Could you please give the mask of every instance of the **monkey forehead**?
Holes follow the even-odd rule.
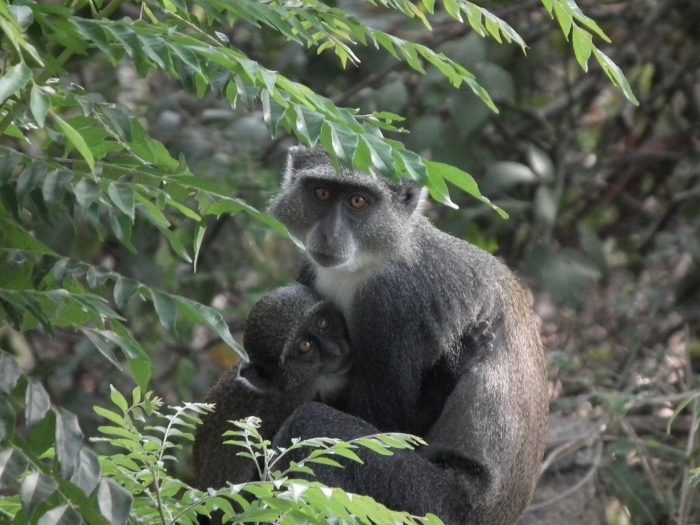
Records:
[[[301,146],[296,146],[289,149],[287,171],[294,175],[303,175],[324,180],[351,183],[361,186],[371,185],[374,189],[378,186],[388,186],[389,181],[377,176],[374,171],[363,172],[342,167],[338,170],[325,151],[318,147],[311,149]]]
[[[336,316],[342,318],[342,314],[333,304],[330,300],[325,299],[321,299],[311,306],[306,312],[305,319],[308,319],[319,314],[323,313],[330,316]]]
[[[281,354],[290,333],[297,331],[301,322],[307,318],[308,310],[322,299],[309,287],[300,284],[296,284],[275,289],[263,296],[252,308],[246,321],[244,332],[244,347],[249,353],[252,360],[261,359],[277,359]]]

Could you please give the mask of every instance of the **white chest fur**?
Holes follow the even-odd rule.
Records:
[[[347,320],[351,307],[355,294],[361,283],[358,276],[355,272],[340,271],[332,268],[316,268],[316,274],[315,289],[322,295],[327,298],[339,309]]]
[[[352,305],[357,292],[367,280],[381,272],[385,260],[381,257],[371,254],[361,254],[355,256],[351,261],[335,267],[327,268],[314,263],[316,278],[314,286],[315,290],[332,302],[336,307],[340,309],[346,320],[350,319],[352,311]]]

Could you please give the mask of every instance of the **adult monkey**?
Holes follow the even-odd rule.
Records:
[[[271,202],[268,210],[303,242],[308,256],[299,279],[333,301],[344,314],[353,348],[354,364],[344,412],[319,403],[307,403],[296,410],[279,431],[274,441],[284,446],[293,437],[329,436],[347,439],[378,431],[418,431],[431,443],[427,453],[403,452],[387,458],[374,458],[365,466],[338,470],[316,467],[319,481],[371,495],[389,506],[421,514],[433,511],[448,523],[501,524],[514,523],[527,506],[535,486],[545,444],[548,402],[544,355],[529,295],[505,265],[489,254],[432,226],[420,211],[424,193],[412,183],[396,183],[346,169],[337,172],[323,151],[291,148],[281,191]],[[484,321],[495,335],[492,351],[462,371],[463,336]],[[440,371],[459,380],[436,421],[422,429],[421,399],[440,389]]]

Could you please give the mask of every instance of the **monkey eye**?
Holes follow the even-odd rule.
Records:
[[[332,199],[332,195],[329,189],[324,187],[318,187],[314,189],[314,195],[316,199],[322,202],[328,202]]]
[[[303,354],[307,354],[313,350],[313,346],[314,346],[312,342],[308,340],[304,340],[300,342],[298,347],[298,351]]]
[[[322,331],[328,328],[329,324],[329,323],[328,319],[324,316],[318,316],[315,321],[316,328]]]
[[[350,206],[355,210],[360,211],[365,210],[369,206],[369,202],[367,200],[363,195],[355,194],[350,197],[349,202]]]

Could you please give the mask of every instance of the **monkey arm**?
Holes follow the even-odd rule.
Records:
[[[424,377],[421,384],[420,395],[413,424],[410,431],[418,435],[424,435],[438,418],[449,396],[453,391],[461,377],[476,363],[490,355],[494,351],[495,325],[487,321],[480,321],[464,331],[460,343],[460,353],[456,360],[446,356],[441,356],[437,362]]]
[[[479,518],[478,522],[486,524],[514,524],[528,504],[537,480],[542,457],[542,437],[546,432],[546,417],[539,416],[547,410],[542,404],[540,395],[529,394],[521,379],[535,375],[528,369],[534,366],[510,345],[514,342],[497,331],[493,350],[479,358],[468,367],[447,399],[439,416],[424,437],[429,444],[425,455],[435,462],[449,467],[471,470],[478,482],[471,486],[474,511]]]
[[[346,465],[343,469],[314,465],[315,479],[329,486],[339,487],[347,491],[370,496],[392,509],[407,511],[415,515],[436,514],[448,525],[464,525],[481,523],[472,512],[472,497],[477,494],[473,486],[479,482],[474,476],[473,465],[457,462],[448,464],[434,463],[417,451],[395,451],[393,456],[381,456],[365,450],[357,450],[365,463],[361,465],[351,462],[342,462]],[[273,442],[274,446],[288,446],[292,438],[299,437],[303,439],[320,436],[333,437],[347,440],[378,433],[377,429],[363,420],[319,403],[311,402],[298,407],[281,427]]]

